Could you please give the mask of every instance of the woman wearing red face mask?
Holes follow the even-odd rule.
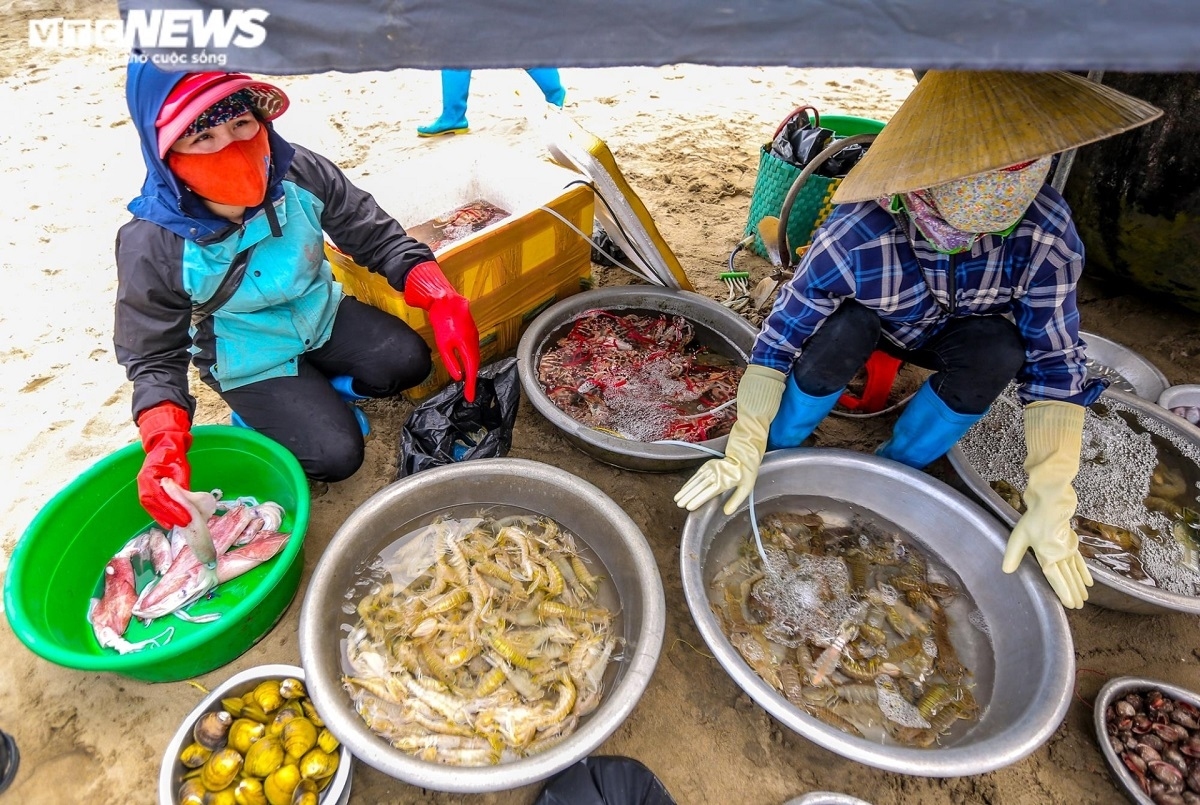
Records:
[[[1025,490],[1026,512],[1010,536],[1002,570],[1013,573],[1030,548],[1064,607],[1081,608],[1092,583],[1070,524],[1077,502],[1071,485],[1079,465],[1084,412],[1107,384],[1087,377],[1074,290],[1084,265],[1083,247],[1064,199],[1045,182],[1053,155],[1147,123],[1162,113],[1148,104],[1067,73],[928,72],[832,197],[838,206],[823,225],[762,326],[738,391],[738,419],[729,436],[724,458],[705,463],[674,498],[679,506],[692,510],[730,490],[724,511],[731,514],[751,493],[765,449],[798,447],[830,412],[847,384],[875,349],[935,372],[908,403],[878,455],[921,469],[948,451],[1014,378],[1023,404],[1029,480]]]
[[[187,389],[189,360],[243,423],[287,446],[314,480],[337,481],[352,475],[364,460],[363,429],[346,400],[390,396],[424,381],[432,367],[428,346],[404,321],[344,295],[323,255],[325,235],[357,262],[385,276],[410,305],[427,310],[440,354],[454,380],[463,380],[465,396],[472,400],[479,359],[477,331],[466,301],[448,282],[427,246],[415,240],[329,160],[279,136],[270,123],[287,109],[288,99],[280,88],[237,73],[165,73],[150,63],[130,63],[126,97],[141,140],[148,173],[140,195],[128,206],[134,217],[117,234],[118,283],[114,341],[117,357],[133,384],[133,411],[147,456],[137,482],[143,507],[163,526],[186,525],[189,515],[163,492],[160,481],[167,476],[188,489],[190,426],[196,402]]]

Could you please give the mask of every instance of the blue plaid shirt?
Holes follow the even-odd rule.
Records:
[[[937,252],[917,231],[905,213],[891,214],[874,201],[838,206],[817,232],[793,279],[784,285],[755,342],[751,362],[788,373],[807,340],[845,299],[853,299],[879,314],[884,336],[903,349],[914,349],[941,330],[951,318],[982,314],[1003,314],[1017,325],[1025,346],[1025,362],[1017,377],[1020,397],[1026,403],[1038,400],[1059,400],[1088,405],[1098,397],[1108,383],[1087,378],[1084,343],[1080,340],[1075,288],[1084,263],[1084,248],[1074,226],[1068,205],[1054,189],[1045,185],[1016,229],[1006,236],[984,235],[967,251],[952,255]]]

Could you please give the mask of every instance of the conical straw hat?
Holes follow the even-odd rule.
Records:
[[[1158,108],[1107,86],[1064,72],[930,71],[924,76],[837,189],[832,200],[838,204],[874,199],[926,188],[971,175],[1035,159],[1085,145],[1148,123],[1163,114]]]

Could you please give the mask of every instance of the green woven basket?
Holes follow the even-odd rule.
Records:
[[[785,199],[793,183],[803,170],[771,154],[769,142],[760,148],[760,162],[750,205],[744,236],[753,234],[755,238],[751,249],[764,259],[769,257],[766,247],[757,232],[758,223],[766,216],[779,217]],[[832,210],[832,197],[841,180],[815,175],[811,175],[799,191],[791,208],[787,225],[788,242],[793,248],[808,244],[814,230],[821,225]],[[860,117],[837,115],[819,115],[819,125],[833,131],[836,139],[862,134],[878,134],[884,126],[882,121]]]

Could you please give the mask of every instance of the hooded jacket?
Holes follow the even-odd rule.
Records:
[[[116,241],[118,279],[114,333],[115,354],[133,385],[133,415],[166,400],[194,413],[195,401],[188,391],[188,361],[193,359],[204,380],[219,390],[229,390],[268,378],[296,375],[299,356],[327,342],[343,293],[324,254],[325,235],[359,264],[385,276],[391,286],[402,293],[408,272],[418,264],[435,259],[429,247],[413,238],[364,191],[352,184],[331,161],[298,145],[289,144],[266,122],[272,158],[266,196],[279,223],[279,234],[273,234],[264,204],[247,209],[240,225],[214,215],[195,194],[185,187],[158,155],[155,122],[163,102],[185,73],[166,73],[152,64],[132,61],[127,71],[127,101],[140,141],[147,172],[140,195],[127,206],[134,218],[119,229]],[[247,254],[245,275],[226,304],[193,326],[192,310],[212,298],[239,254]]]

